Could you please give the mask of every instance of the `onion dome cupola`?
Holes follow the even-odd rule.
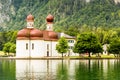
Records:
[[[29,14],[26,19],[28,23],[29,22],[34,22],[34,18],[32,14]]]
[[[52,31],[50,31],[48,35],[50,39],[58,39],[58,34],[56,32]]]
[[[54,18],[50,13],[46,18],[47,23],[53,23],[54,19]]]
[[[43,32],[37,29],[33,28],[25,28],[21,30],[20,30],[17,35],[17,39],[24,39],[22,40],[27,39],[41,39],[43,36]]]
[[[25,28],[21,30],[17,33],[17,39],[21,40],[28,39],[26,40],[31,39],[42,39],[43,37],[43,31],[38,30],[40,29],[36,29],[33,27],[34,21],[34,17],[30,14],[29,14],[26,19],[27,23],[27,28]]]
[[[30,35],[29,36],[30,30],[27,28],[25,28],[21,30],[17,33],[17,39],[28,39]]]
[[[43,32],[39,30],[34,28],[34,30],[33,28],[30,32],[30,38],[33,39],[39,39],[43,38]]]
[[[47,24],[47,30],[49,31],[53,31],[53,27],[54,15],[53,17],[50,13],[46,18]]]
[[[27,28],[33,28],[34,26],[34,18],[32,14],[29,14],[26,19],[27,23]]]

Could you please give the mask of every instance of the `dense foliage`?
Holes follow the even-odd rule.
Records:
[[[81,54],[82,53],[88,53],[89,55],[90,58],[90,53],[97,53],[102,52],[102,47],[99,41],[98,40],[96,35],[92,33],[83,33],[79,35],[78,34],[77,40],[74,47],[74,52]]]
[[[90,0],[90,2],[86,2],[86,0],[48,0],[10,0],[2,0],[0,3],[2,3],[3,4],[2,9],[2,14],[5,14],[5,17],[7,17],[6,23],[0,26],[0,30],[3,31],[3,29],[6,30],[17,30],[21,29],[26,26],[25,19],[28,14],[31,13],[35,16],[35,27],[42,29],[45,29],[45,24],[46,24],[45,20],[46,16],[50,13],[55,17],[55,21],[54,29],[57,31],[62,31],[71,30],[71,27],[75,29],[77,31],[81,27],[85,25],[91,27],[107,27],[105,28],[114,27],[119,27],[120,25],[120,5],[119,3],[115,3],[114,0]],[[70,34],[75,35],[75,34],[67,32]]]
[[[10,52],[15,53],[16,51],[16,47],[14,43],[8,42],[4,44],[3,51],[6,53],[8,53],[8,56]]]
[[[57,49],[58,53],[61,53],[63,58],[63,54],[64,52],[65,54],[68,50],[68,44],[67,40],[63,37],[62,36],[59,40],[57,45],[56,46],[56,51]]]
[[[14,44],[15,46],[16,41],[17,31],[10,31],[6,32],[1,32],[0,35],[0,50],[3,50],[3,46],[4,47],[6,43],[12,43],[12,46]],[[12,52],[14,52],[13,50]],[[9,47],[9,49],[10,49],[10,48]],[[11,50],[10,51],[11,53]]]
[[[116,38],[112,40],[108,48],[109,53],[117,54],[117,57],[120,57],[120,38]]]

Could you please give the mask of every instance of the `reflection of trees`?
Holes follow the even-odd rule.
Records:
[[[75,80],[87,80],[87,75],[88,77],[87,73],[88,74],[87,64],[86,64],[83,62],[79,62],[79,64],[75,66]]]
[[[114,63],[114,73],[113,77],[115,80],[119,79],[120,73],[120,60],[115,60]],[[112,72],[113,72],[113,71],[112,70]]]
[[[15,80],[16,79],[15,74],[16,76],[15,71],[15,61],[13,60],[4,60],[0,61],[0,80]]]
[[[93,80],[97,80],[98,79],[99,80],[99,71],[101,71],[99,68],[99,61],[95,60],[96,61],[90,60],[86,60],[82,62],[81,60],[79,63],[79,64],[75,66],[75,80],[90,80],[88,79]]]
[[[59,63],[57,67],[57,79],[55,80],[68,80],[68,71],[67,64],[65,62],[64,64],[62,59],[62,63]]]
[[[119,78],[120,74],[120,60],[116,59],[117,60],[107,60],[107,72],[106,79],[109,80],[120,80],[120,76]]]
[[[80,61],[79,64],[78,63],[75,67],[75,80],[120,80],[120,76],[119,78],[120,72],[120,67],[119,69],[120,65],[120,60],[87,60],[83,61]]]

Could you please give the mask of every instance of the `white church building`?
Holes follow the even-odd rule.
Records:
[[[47,57],[60,56],[62,55],[58,53],[56,49],[56,44],[57,44],[59,39],[63,36],[68,40],[69,50],[67,53],[67,55],[75,55],[77,54],[73,53],[72,49],[74,45],[75,41],[75,37],[67,35],[68,34],[60,33],[53,31],[53,24],[54,18],[50,13],[46,18],[47,25],[46,30],[41,30],[34,28],[34,17],[30,14],[29,14],[26,19],[27,23],[27,27],[26,27],[23,29],[19,31],[18,31],[17,35],[16,44],[16,57],[23,58],[32,58]]]

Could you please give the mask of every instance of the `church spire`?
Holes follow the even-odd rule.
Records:
[[[52,31],[53,31],[53,25],[54,17],[50,14],[46,17],[47,25],[47,29],[45,30]]]
[[[34,26],[34,16],[33,18],[32,14],[29,14],[26,19],[27,23],[27,28],[33,28]]]

